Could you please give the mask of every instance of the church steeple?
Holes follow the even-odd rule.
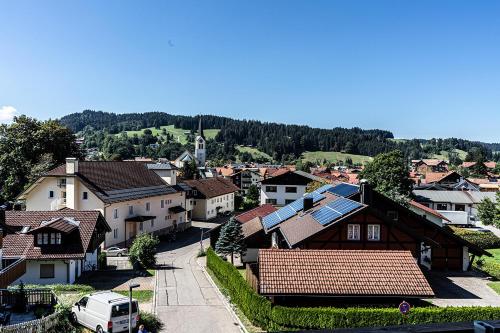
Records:
[[[195,156],[197,160],[198,164],[198,166],[203,167],[205,166],[206,158],[206,141],[203,132],[202,122],[202,118],[200,114],[199,120],[199,124],[198,131],[197,135],[195,139]]]
[[[198,134],[197,132],[198,136],[200,136],[205,139],[203,132],[202,122],[202,118],[200,114],[199,119]]]

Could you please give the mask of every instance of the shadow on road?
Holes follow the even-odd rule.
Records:
[[[213,228],[206,227],[192,226],[192,227],[176,234],[176,240],[171,242],[166,241],[162,241],[158,247],[157,252],[171,251],[188,246],[195,243],[199,243],[203,238],[203,240],[209,238],[210,233],[208,232]]]

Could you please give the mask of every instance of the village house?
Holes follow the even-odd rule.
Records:
[[[9,269],[8,282],[2,276],[3,288],[10,284],[19,284],[21,281],[26,284],[52,284],[56,283],[71,284],[85,271],[97,269],[100,244],[105,240],[105,234],[111,230],[103,216],[99,211],[78,211],[67,208],[55,211],[0,211],[4,220],[2,224],[3,228],[2,263]]]
[[[231,180],[236,187],[240,188],[239,194],[246,195],[251,185],[258,187],[260,186],[261,177],[259,173],[257,168],[245,168],[247,167],[239,168],[234,168],[225,166],[223,167],[216,168],[217,174],[218,177],[222,177]]]
[[[435,159],[422,159],[418,160],[412,160],[412,169],[417,172],[421,174],[425,174],[428,172],[447,172],[448,170],[448,162],[443,160]]]
[[[314,181],[323,182],[321,178],[302,171],[292,171],[287,169],[283,169],[278,172],[274,173],[272,177],[265,179],[261,181],[260,198],[260,204],[270,204],[278,206],[286,205],[302,197],[306,192],[306,188],[308,184]]]
[[[261,219],[261,227],[267,240],[262,248],[266,248],[270,241],[274,247],[285,249],[380,250],[410,251],[415,260],[423,267],[430,269],[469,270],[474,256],[490,254],[456,235],[448,227],[427,219],[425,214],[415,212],[372,190],[367,183],[362,183],[360,187],[348,184],[342,184],[335,186],[328,184]]]
[[[426,173],[423,179],[418,178],[416,184],[415,189],[439,190],[462,191],[479,191],[478,185],[473,182],[469,179],[463,177],[455,171],[450,171],[448,172],[430,172]]]
[[[136,235],[143,233],[163,234],[184,229],[190,226],[189,212],[187,212],[186,196],[182,184],[177,184],[176,173],[176,168],[169,163],[124,162],[116,161],[79,161],[73,158],[67,158],[66,163],[51,170],[41,177],[20,195],[19,199],[24,200],[28,211],[58,210],[65,207],[77,210],[99,210],[106,220],[111,228],[111,232],[105,235],[104,247],[108,247],[113,245],[124,246],[129,245]]]
[[[186,180],[185,182],[192,188],[193,198],[193,203],[192,218],[200,220],[209,220],[216,217],[221,213],[228,213],[233,212],[235,208],[234,205],[235,196],[239,189],[230,180],[219,177],[195,180]]]

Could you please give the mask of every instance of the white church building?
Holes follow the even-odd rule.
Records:
[[[198,131],[195,140],[195,150],[194,155],[187,150],[182,153],[173,163],[179,169],[183,167],[185,163],[189,163],[194,160],[195,160],[198,168],[202,168],[205,167],[206,161],[206,141],[205,137],[203,133],[202,119],[200,115],[199,122]]]

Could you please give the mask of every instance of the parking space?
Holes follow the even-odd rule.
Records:
[[[500,296],[486,284],[491,281],[485,276],[477,272],[446,272],[432,271],[425,274],[436,295],[435,299],[429,299],[434,305],[441,306],[500,306]]]

